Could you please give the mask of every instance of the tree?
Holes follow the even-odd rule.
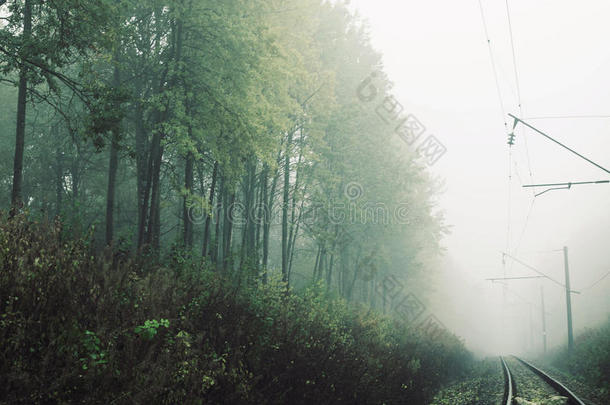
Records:
[[[58,81],[84,97],[84,91],[79,84],[59,71],[59,69],[72,63],[75,57],[86,55],[90,49],[102,44],[103,36],[99,34],[105,30],[105,26],[111,15],[106,2],[98,2],[93,6],[82,0],[70,0],[51,2],[42,2],[38,0],[16,0],[9,3],[7,22],[0,33],[0,62],[3,74],[8,75],[14,70],[19,70],[13,183],[11,200],[14,209],[19,208],[23,201],[22,189],[23,177],[23,157],[25,146],[26,118],[28,92],[31,87],[39,84],[44,80],[50,92],[59,92]],[[82,21],[91,21],[93,24],[82,24]]]

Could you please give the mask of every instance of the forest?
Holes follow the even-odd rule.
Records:
[[[380,272],[423,273],[432,267],[443,231],[442,220],[433,214],[433,199],[439,184],[426,175],[425,166],[399,138],[391,136],[395,128],[379,125],[377,104],[360,101],[361,82],[379,70],[379,80],[366,92],[386,93],[392,84],[381,72],[380,57],[370,46],[366,31],[344,6],[320,2],[261,1],[212,3],[203,1],[151,2],[7,2],[2,41],[2,103],[3,113],[2,204],[50,221],[56,217],[77,238],[91,231],[96,247],[149,257],[153,262],[168,254],[195,257],[229,276],[249,284],[277,272],[288,285],[323,279],[343,297],[364,302],[374,300],[372,281],[360,281],[357,263],[366,263]],[[16,139],[8,132],[12,125],[16,113]]]
[[[439,385],[463,370],[470,356],[459,340],[443,330],[419,331],[403,319],[392,319],[386,279],[390,276],[402,285],[419,285],[436,266],[444,227],[433,200],[442,184],[427,174],[425,164],[414,149],[393,135],[394,126],[380,125],[379,118],[392,87],[362,23],[345,5],[315,0],[142,1],[138,0],[1,1],[0,62],[0,161],[1,247],[0,400],[6,403],[287,403],[374,403],[429,399]],[[404,122],[404,131],[418,132],[417,124]],[[438,362],[454,364],[439,375]]]

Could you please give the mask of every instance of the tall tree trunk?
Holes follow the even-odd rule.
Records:
[[[317,281],[318,277],[317,279],[318,268],[320,260],[321,252],[321,247],[319,244],[318,247],[315,262],[313,272],[313,280],[314,282]]]
[[[363,265],[364,260],[360,260],[360,254],[359,252],[356,256],[355,261],[354,260],[355,265],[353,266],[354,270],[353,276],[351,282],[348,287],[347,294],[348,301],[352,301],[353,299],[354,291],[357,279],[359,274],[361,270],[360,266]]]
[[[226,275],[229,269],[229,266],[232,265],[231,244],[232,239],[232,235],[234,210],[235,192],[231,191],[224,208],[223,231],[224,240],[223,243],[223,271]]]
[[[58,217],[60,216],[63,203],[63,169],[62,165],[60,152],[57,152],[57,156],[56,179],[56,203],[55,216]]]
[[[251,161],[249,161],[246,166],[246,170],[247,172],[244,181],[245,185],[244,190],[244,224],[242,236],[242,243],[240,253],[240,271],[245,267],[252,262],[253,257],[254,227],[254,222],[252,216],[252,212],[254,208],[255,196],[256,165]]]
[[[55,216],[59,217],[61,213],[63,203],[64,185],[64,177],[63,158],[61,150],[59,146],[55,150],[56,160],[56,203]],[[53,139],[57,139],[58,145],[59,141],[57,138],[58,132],[57,125],[53,125],[52,130]]]
[[[79,196],[80,174],[79,162],[81,157],[80,154],[80,148],[77,142],[76,147],[76,158],[72,160],[70,171],[71,175],[72,209],[74,215],[77,211],[77,207]]]
[[[222,247],[221,228],[221,222],[220,220],[222,211],[224,190],[224,178],[220,173],[220,183],[216,205],[215,212],[215,227],[213,244],[211,252],[211,261],[216,263],[217,270],[220,270],[220,263],[222,259],[222,255],[221,251]]]
[[[258,278],[260,275],[261,263],[260,257],[262,228],[264,211],[264,190],[266,187],[266,178],[265,167],[264,165],[258,178],[257,183],[256,201],[255,208],[256,208],[254,240],[253,244],[254,248],[253,253],[255,257],[254,261]]]
[[[154,135],[150,145],[150,150],[148,154],[144,185],[142,193],[142,198],[139,215],[138,224],[139,222],[138,235],[138,240],[137,247],[139,251],[147,241],[148,208],[152,181],[154,147],[155,143],[155,137]]]
[[[257,209],[257,191],[256,182],[257,178],[256,173],[257,166],[255,163],[251,174],[250,197],[250,201],[248,211],[248,215],[249,222],[248,231],[246,235],[246,243],[247,248],[246,253],[247,257],[247,261],[250,265],[251,275],[256,276],[258,273],[258,259],[256,249],[256,214],[255,210]]]
[[[214,210],[213,211],[214,196],[217,178],[218,172],[218,161],[215,161],[213,167],[212,176],[212,180],[208,200],[208,207],[212,212],[207,215],[205,223],[202,247],[202,256],[206,257],[208,253],[208,249],[210,229],[210,222],[212,218]]]
[[[289,192],[290,190],[290,151],[293,134],[292,130],[288,135],[288,137],[285,149],[284,160],[284,176],[282,210],[282,275],[282,279],[284,282],[288,282],[288,260],[289,256],[288,223]]]
[[[290,252],[290,254],[288,266],[288,270],[289,280],[291,272],[294,256],[296,242],[299,231],[302,214],[303,211],[304,199],[301,203],[299,210],[299,213],[296,220],[296,226],[293,233],[291,229]]]
[[[267,187],[269,175],[269,168],[267,165],[266,170],[264,175],[263,196],[264,211],[263,214],[263,250],[262,259],[263,281],[265,284],[268,278],[267,271],[269,254],[270,240],[270,228],[273,215],[274,203],[276,190],[280,175],[279,169],[281,162],[282,145],[279,146],[276,161],[277,165],[274,172],[271,188],[269,191]]]
[[[332,277],[332,273],[334,262],[335,250],[339,233],[339,226],[337,223],[334,228],[335,231],[330,255],[330,262],[328,266],[327,273],[327,281],[326,279],[327,285],[327,290],[331,290]]]
[[[143,234],[145,227],[145,220],[146,206],[148,197],[146,197],[148,191],[146,190],[148,173],[147,145],[148,141],[146,132],[144,126],[144,115],[142,103],[138,99],[135,104],[135,114],[134,118],[135,136],[136,168],[136,172],[137,178],[136,182],[138,222],[137,227],[136,244],[139,248],[143,240]],[[140,80],[137,80],[136,85],[138,87],[137,94],[141,96],[142,92]]]
[[[162,128],[158,128],[153,137],[150,154],[149,167],[150,200],[150,207],[148,217],[148,225],[146,237],[146,241],[152,249],[154,256],[158,258],[160,247],[160,231],[161,227],[160,218],[160,199],[161,189],[160,174],[164,147],[163,149],[162,140],[165,135],[160,132]],[[168,79],[171,62],[180,62],[181,57],[183,34],[183,23],[179,18],[172,26],[172,47],[168,62],[165,70],[161,76],[158,83],[159,95],[165,90],[171,90],[176,85],[176,77],[172,76]],[[160,125],[166,122],[169,117],[169,105],[162,109],[155,110],[155,122]],[[155,12],[160,14],[160,9]]]
[[[25,144],[25,140],[26,110],[27,102],[26,98],[27,94],[27,73],[28,69],[24,61],[22,62],[20,68],[18,90],[16,127],[16,136],[14,162],[13,179],[11,203],[12,203],[12,212],[19,209],[23,205],[22,194],[23,170],[23,159]],[[24,6],[22,44],[22,49],[26,46],[30,39],[32,30],[32,0],[25,0]]]
[[[269,212],[268,195],[268,179],[269,169],[267,164],[264,164],[261,181],[261,207],[262,215],[259,217],[262,222],[262,236],[263,240],[262,245],[262,261],[263,283],[267,284],[267,270],[269,235],[269,228],[268,224],[270,220],[271,213]]]
[[[161,135],[157,132],[153,137],[153,148],[151,151],[152,162],[151,183],[151,188],[150,207],[148,215],[148,225],[146,242],[157,254],[160,247],[160,171],[162,160],[163,149],[161,145]]]
[[[110,246],[113,240],[114,226],[114,210],[116,183],[116,178],[118,166],[118,153],[120,137],[120,123],[117,123],[115,127],[112,131],[112,136],[110,148],[110,153],[108,173],[107,198],[106,203],[106,245]],[[115,53],[115,65],[113,75],[113,85],[116,90],[120,85],[120,73],[118,65],[119,62],[117,53]]]
[[[369,304],[370,308],[375,309],[376,309],[377,305],[376,298],[377,292],[376,294],[377,282],[377,276],[376,273],[370,283],[369,294]]]
[[[327,285],[327,290],[329,290],[330,292],[332,281],[332,273],[334,262],[334,258],[335,254],[331,252],[330,257],[330,262],[328,266],[327,271],[326,277],[327,277],[326,281]]]
[[[194,158],[192,152],[189,151],[186,156],[185,169],[185,195],[183,201],[183,225],[184,229],[183,240],[184,245],[189,251],[192,247],[193,241],[193,223],[190,214],[194,174],[193,173],[193,163]],[[189,136],[192,136],[192,130],[189,124]]]
[[[304,204],[304,199],[302,199],[298,212],[298,216],[296,213],[296,209],[298,193],[300,186],[300,182],[302,178],[301,168],[301,164],[303,156],[303,150],[302,146],[303,138],[303,132],[301,128],[301,133],[300,140],[301,146],[296,168],[296,178],[292,196],[290,228],[288,242],[288,280],[290,280],[292,265],[294,254],[294,248],[299,230]],[[303,191],[305,193],[306,186]]]
[[[327,267],[327,247],[324,245],[322,245],[319,262],[318,267],[319,265],[318,272],[318,279],[320,279],[321,280]]]

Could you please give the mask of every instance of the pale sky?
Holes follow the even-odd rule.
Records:
[[[509,187],[508,149],[503,117],[510,112],[519,116],[517,90],[505,0],[482,1],[504,109],[501,110],[478,0],[459,1],[417,0],[352,0],[351,4],[369,24],[374,47],[382,53],[386,72],[395,84],[394,93],[407,111],[412,112],[449,150],[430,170],[446,181],[446,190],[438,203],[453,231],[443,242],[448,250],[446,263],[439,273],[439,290],[435,301],[439,318],[450,328],[466,338],[468,346],[488,352],[523,351],[540,348],[540,285],[544,285],[550,346],[565,342],[565,293],[549,280],[510,281],[505,301],[502,286],[483,279],[503,275],[501,252],[507,249],[507,235],[510,223],[509,252],[563,283],[564,275],[561,247],[568,246],[572,288],[580,291],[610,271],[610,184],[574,186],[571,190],[553,191],[534,198],[531,190],[521,188],[521,184],[608,180],[610,175],[520,125],[517,129]],[[610,116],[610,1],[509,0],[509,4],[523,117],[564,116]],[[525,120],[605,168],[610,169],[610,118],[562,118]],[[607,319],[610,309],[610,276],[573,298],[574,328],[578,330]],[[518,264],[507,262],[508,277],[534,274]],[[529,344],[529,301],[532,305],[533,345]]]

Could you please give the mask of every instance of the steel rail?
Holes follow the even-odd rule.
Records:
[[[502,403],[504,405],[512,405],[513,400],[514,390],[515,383],[510,371],[503,357],[500,355],[500,360],[502,365],[504,377],[505,377],[505,388],[504,395]]]
[[[563,396],[568,397],[568,405],[585,405],[585,403],[581,400],[571,391],[561,383],[540,369],[526,361],[519,358],[515,356],[512,356],[517,360],[527,367],[556,391]],[[509,373],[510,376],[510,373],[507,366],[503,360],[502,360]],[[510,405],[510,403],[506,402],[506,405]]]

